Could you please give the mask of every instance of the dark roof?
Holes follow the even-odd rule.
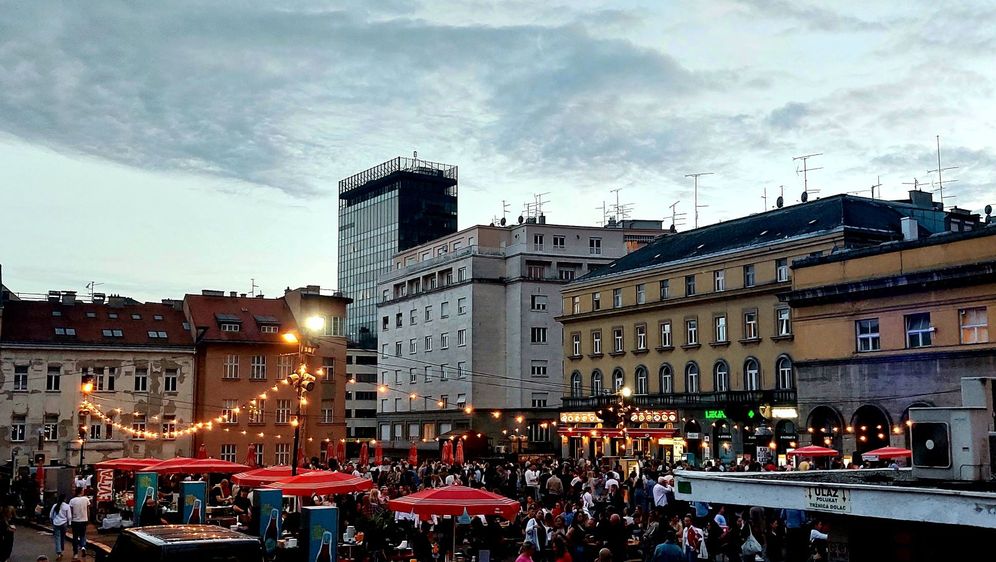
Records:
[[[68,345],[147,346],[154,347],[193,346],[192,336],[183,326],[186,320],[182,311],[167,305],[155,303],[116,306],[79,302],[64,304],[59,301],[7,301],[4,307],[2,339],[3,343],[18,343]],[[104,336],[104,330],[119,330],[120,336]],[[67,329],[75,330],[75,335],[65,334]],[[166,338],[158,337],[160,332],[166,333]],[[111,313],[117,313],[117,318],[110,318]],[[149,332],[155,333],[157,337],[150,337]],[[163,320],[156,320],[155,316],[160,316]],[[57,336],[56,329],[63,332]],[[140,319],[132,318],[136,313]]]
[[[282,342],[280,334],[261,333],[259,328],[261,324],[280,324],[283,330],[294,330],[297,326],[292,313],[283,298],[270,299],[250,297],[240,297],[193,295],[187,294],[184,300],[192,322],[200,340],[224,342]],[[222,322],[240,324],[240,330],[236,332],[221,331],[220,326]],[[256,317],[272,318],[273,322],[257,322]]]
[[[830,197],[744,217],[662,237],[644,247],[578,279],[583,281],[628,271],[667,264],[683,260],[782,242],[792,238],[831,232],[842,228],[854,232],[860,232],[872,240],[885,241],[901,236],[900,221],[911,207],[908,203],[898,203],[846,195],[836,195]]]
[[[141,537],[154,544],[190,543],[209,541],[248,541],[255,542],[259,539],[230,529],[213,525],[169,525],[167,526],[149,526],[132,529],[126,531]]]

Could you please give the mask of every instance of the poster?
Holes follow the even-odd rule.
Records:
[[[200,481],[183,481],[180,486],[181,504],[182,505],[181,520],[183,523],[194,524],[204,523],[206,519],[206,496],[207,486],[206,482]]]
[[[305,558],[306,562],[336,562],[336,556],[338,525],[338,509],[334,507],[322,506],[302,507],[303,523],[303,528],[308,530],[307,554]]]
[[[136,526],[141,526],[140,516],[142,508],[147,498],[150,494],[157,499],[158,489],[158,477],[157,473],[151,472],[140,472],[136,474],[136,483],[134,513],[134,522]]]
[[[114,473],[114,469],[97,469],[96,501],[101,502],[113,501],[113,493]]]
[[[253,490],[253,505],[257,512],[259,525],[255,532],[262,540],[267,557],[271,558],[276,554],[277,542],[281,535],[282,527],[281,513],[282,503],[282,491],[275,489],[265,489],[259,488]]]

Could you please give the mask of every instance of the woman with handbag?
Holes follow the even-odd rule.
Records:
[[[53,506],[50,513],[50,517],[53,527],[53,534],[56,553],[56,560],[62,559],[66,537],[66,533],[71,519],[71,509],[66,500],[65,494],[61,494],[57,501]]]

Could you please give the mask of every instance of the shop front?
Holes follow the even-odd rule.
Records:
[[[672,461],[681,458],[685,450],[685,445],[674,425],[678,418],[677,411],[641,411],[628,413],[615,427],[606,427],[605,421],[595,412],[561,412],[558,432],[561,436],[562,454],[568,457],[596,459],[603,456],[626,457],[649,457]]]

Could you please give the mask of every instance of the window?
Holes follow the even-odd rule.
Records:
[[[23,415],[13,415],[11,419],[10,434],[10,440],[13,442],[21,442],[25,441],[26,427],[26,417]]]
[[[668,348],[673,346],[672,339],[671,321],[660,322],[660,346],[663,348]]]
[[[789,280],[789,271],[788,262],[787,258],[776,259],[775,266],[776,264],[776,280],[779,282],[784,282]]]
[[[234,354],[227,354],[224,363],[224,379],[235,379],[239,378],[239,356]]]
[[[466,301],[467,301],[466,297],[462,297],[458,299],[457,309],[458,307],[458,314],[462,315],[467,312]]]
[[[744,313],[744,338],[749,340],[758,338],[758,328],[757,311],[749,311]]]
[[[445,350],[449,348],[448,341],[448,332],[444,332],[440,334],[440,348]]]
[[[582,377],[580,372],[576,371],[571,374],[571,397],[578,397],[582,396],[583,389],[582,388]]]
[[[103,368],[96,368],[94,371],[96,382],[96,391],[114,391],[117,372],[117,368],[112,367],[107,369]]]
[[[290,399],[278,399],[276,404],[275,417],[275,424],[288,424],[290,420]]]
[[[934,330],[930,324],[930,313],[917,313],[905,316],[906,336],[907,348],[913,348],[926,347],[932,345],[932,334]]]
[[[744,364],[744,389],[748,391],[753,391],[760,390],[761,382],[760,369],[758,361],[753,358],[748,358]]]
[[[436,435],[436,427],[434,421],[429,423],[424,423],[422,430],[423,440],[430,441],[435,439]]]
[[[621,287],[613,290],[613,308],[620,308],[623,306],[622,291]]]
[[[592,375],[592,382],[591,387],[592,391],[592,395],[599,395],[603,394],[603,381],[602,372],[595,370]]]
[[[614,393],[618,393],[624,385],[624,372],[618,368],[613,371],[613,385],[612,390]]]
[[[134,392],[148,392],[148,368],[136,368],[134,379]]]
[[[264,466],[264,443],[254,443],[250,445],[256,446],[255,447],[256,456],[255,461],[257,466]]]
[[[457,333],[457,341],[458,339],[457,346],[465,346],[467,343],[467,329],[460,329]]]
[[[433,336],[429,335],[428,335],[424,337],[424,346],[425,352],[431,352],[432,350],[432,346]]]
[[[430,365],[429,367],[428,365],[424,367],[424,382],[428,383],[431,382],[431,372]],[[357,393],[358,395],[361,393]]]
[[[637,304],[644,304],[646,301],[646,293],[645,284],[636,284],[636,300]]]
[[[56,335],[60,335],[75,336],[76,334],[76,328],[67,328],[57,327],[54,329]],[[151,334],[155,334],[157,332],[150,332],[150,337],[157,337]]]
[[[963,309],[959,311],[961,343],[964,344],[989,343],[988,330],[987,307],[979,307],[975,308]]]
[[[321,371],[324,376],[322,378],[326,381],[330,381],[334,380],[335,370],[335,357],[323,357]]]
[[[163,415],[161,427],[162,437],[165,439],[176,439],[176,416],[172,414]]]
[[[725,392],[729,390],[729,368],[727,362],[720,360],[715,363],[714,370],[714,391],[719,392]]]
[[[536,377],[548,377],[548,362],[545,360],[531,360],[530,365],[531,376]]]
[[[333,423],[334,421],[333,400],[321,400],[321,406],[320,410],[321,412],[320,423],[327,424]]]
[[[716,343],[728,342],[727,333],[727,328],[726,315],[714,317],[714,335]]]
[[[790,389],[794,387],[794,374],[791,360],[787,356],[783,356],[778,359],[776,364],[777,376],[777,388],[782,389]]]
[[[388,344],[382,344],[382,354],[383,358],[387,358],[388,356]]]
[[[278,326],[274,325],[262,325],[260,328],[260,332],[266,334],[276,334],[278,331]]]
[[[589,253],[592,255],[601,255],[601,238],[589,238]]]
[[[395,384],[400,384],[402,383],[401,376],[401,372],[400,370],[396,370],[394,371],[395,377],[394,376]]]
[[[449,303],[446,301],[440,303],[440,318],[449,318]]]
[[[340,337],[345,335],[345,318],[340,316],[330,316],[326,318],[324,336],[333,336]]]
[[[62,312],[59,310],[52,310],[51,314],[53,318],[54,317],[60,317],[62,316]]]
[[[755,286],[755,268],[754,264],[743,265],[743,271],[744,287],[747,288]]]
[[[177,392],[178,378],[178,369],[166,369],[164,377],[164,392]]]
[[[695,276],[693,275],[686,275],[685,278],[685,292],[686,296],[690,296],[694,295],[696,291]]]
[[[412,384],[416,384],[417,382],[417,374],[414,367],[410,368],[409,369],[409,383]]]
[[[592,354],[598,355],[602,353],[601,346],[601,331],[593,331],[592,334]]]
[[[118,317],[119,317],[117,313],[111,312],[112,313],[108,313],[108,318],[111,319],[118,319]]]
[[[700,391],[699,376],[699,370],[697,364],[693,362],[690,362],[686,365],[685,374],[686,393],[697,393]]]
[[[402,354],[402,345],[403,345],[401,341],[397,341],[396,343],[395,341],[395,356],[399,358]]]
[[[15,366],[14,379],[14,391],[28,391],[28,365],[19,365]]]
[[[636,350],[646,350],[647,348],[646,325],[639,325],[635,327],[636,341]]]
[[[277,465],[290,465],[290,443],[277,443],[275,446],[275,450],[274,463]]]
[[[544,248],[544,236],[541,234],[534,234],[533,239],[533,250],[537,250],[542,251]]]
[[[595,311],[600,310],[600,292],[593,292],[592,295],[592,310]]]
[[[415,338],[411,338],[409,342],[409,353],[412,354],[416,354],[417,352],[417,339]]]
[[[697,319],[690,319],[685,321],[686,327],[686,345],[698,345],[697,332]]]
[[[857,339],[857,351],[862,352],[878,351],[880,347],[879,323],[878,318],[873,318],[869,319],[859,320],[856,323]]]
[[[427,322],[431,322],[432,318],[432,307],[431,305],[427,305],[424,310],[424,321]]]
[[[123,331],[119,329],[102,329],[102,337],[123,337]]]
[[[624,347],[623,329],[619,328],[613,328],[613,353],[620,353],[624,351],[623,347]]]
[[[255,355],[251,357],[251,364],[250,379],[255,380],[266,380],[266,355]]]
[[[49,366],[46,379],[46,391],[53,392],[61,390],[61,367],[57,366]]]
[[[548,406],[548,393],[544,392],[533,392],[531,395],[531,406],[534,408],[544,408]]]
[[[236,444],[222,444],[220,447],[220,458],[222,461],[235,462],[236,460]]]
[[[527,277],[531,279],[543,279],[545,275],[545,266],[541,265],[527,265]]]
[[[776,309],[776,332],[778,336],[786,336],[791,335],[790,309],[786,308]]]
[[[659,283],[659,296],[660,300],[666,300],[669,296],[669,280],[661,280]]]
[[[565,249],[565,236],[553,235],[552,240],[553,238],[553,249]]]
[[[401,313],[396,313],[395,318],[395,326],[398,328],[403,327],[403,314]]]
[[[239,411],[237,399],[225,399],[223,402],[223,406],[222,415],[226,424],[237,424]]]
[[[457,278],[458,282],[466,281],[468,277],[467,267],[460,267],[459,269],[458,267]]]
[[[531,343],[536,344],[547,344],[547,328],[543,327],[531,327]]]
[[[411,309],[410,312],[410,318],[409,325],[416,325],[417,323],[417,309]]]
[[[89,427],[89,440],[101,440],[102,429],[103,427],[101,423],[91,423]],[[163,434],[163,439],[168,439],[167,435]]]
[[[282,355],[277,357],[277,367],[276,380],[283,380],[291,373],[293,365],[294,357],[290,355]]]
[[[58,441],[58,415],[50,414],[45,414],[43,421],[43,436],[46,441]]]
[[[468,374],[466,367],[466,362],[461,361],[457,363],[457,373],[459,379],[463,379],[467,378]]]
[[[221,330],[224,332],[240,332],[240,325],[233,323],[221,323]]]
[[[466,404],[467,400],[466,399],[466,394],[461,393],[457,395],[456,404],[458,407],[463,408]]]
[[[531,295],[531,310],[536,311],[546,311],[547,309],[548,298],[544,295]]]
[[[565,281],[573,281],[576,276],[576,272],[574,269],[564,268],[559,268],[558,271],[558,276],[560,280]]]
[[[133,436],[132,439],[144,439],[144,433],[147,431],[146,414],[142,413],[136,413],[132,415],[132,430],[138,434]]]
[[[440,381],[444,381],[448,380],[448,368],[449,368],[447,364],[441,364],[440,367]]]
[[[572,336],[572,356],[576,357],[581,355],[581,337],[580,333],[573,333]]]
[[[438,401],[442,404],[441,405],[440,407],[445,409],[449,406],[448,399],[448,395],[445,395],[445,394],[440,396],[440,400]]]
[[[635,394],[642,395],[648,394],[648,376],[646,368],[642,366],[636,368],[636,387]]]
[[[248,422],[250,424],[260,424],[264,423],[265,410],[266,406],[266,399],[257,399],[255,401],[255,406],[251,407],[249,411]]]
[[[577,314],[581,313],[580,297],[575,295],[572,299],[572,313]]]
[[[720,292],[725,290],[725,270],[715,270],[714,273],[714,291]]]
[[[136,313],[132,313],[134,314],[131,314],[131,318],[134,320],[141,320],[141,315]]]
[[[528,425],[528,438],[530,442],[537,443],[550,443],[551,428],[548,424],[541,422],[539,423],[533,422]]]

